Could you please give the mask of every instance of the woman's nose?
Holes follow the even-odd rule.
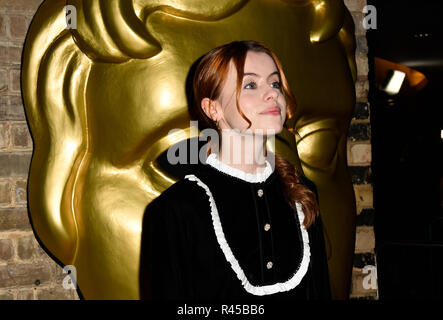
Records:
[[[272,88],[267,88],[266,93],[265,91],[265,95],[264,97],[266,101],[268,100],[275,99],[273,100],[277,99],[278,93],[276,89]]]

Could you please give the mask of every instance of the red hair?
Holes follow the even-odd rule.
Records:
[[[229,70],[229,65],[232,60],[237,72],[237,78],[236,103],[237,109],[240,114],[251,126],[251,122],[243,113],[238,103],[241,91],[245,60],[248,51],[261,52],[268,54],[274,61],[280,76],[282,92],[287,102],[286,115],[288,120],[294,115],[296,105],[294,96],[291,91],[280,62],[274,53],[268,48],[262,44],[254,41],[235,41],[213,49],[202,57],[195,70],[193,81],[193,90],[194,102],[191,108],[191,112],[197,119],[199,123],[203,122],[203,128],[211,128],[219,131],[214,121],[206,115],[201,106],[201,101],[205,98],[212,100],[218,99],[220,95]],[[288,161],[278,154],[275,154],[275,167],[283,183],[289,204],[295,209],[295,202],[301,202],[305,216],[303,224],[307,228],[313,223],[318,214],[318,205],[315,194],[302,183],[301,173]],[[292,128],[287,128],[285,122],[285,128],[292,132],[296,131]]]

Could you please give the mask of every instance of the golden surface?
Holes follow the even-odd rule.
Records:
[[[148,203],[174,182],[174,178],[155,165],[157,157],[174,144],[191,136],[185,89],[185,81],[192,63],[212,48],[234,40],[257,40],[269,46],[279,56],[298,103],[296,115],[289,123],[300,132],[300,139],[287,131],[279,135],[274,151],[284,155],[295,164],[302,165],[304,172],[318,187],[322,217],[324,221],[332,288],[334,298],[347,298],[349,290],[355,234],[355,207],[353,189],[347,171],[345,150],[347,131],[355,101],[355,42],[352,18],[340,0],[219,0],[215,1],[199,0],[45,0],[38,10],[31,24],[25,44],[22,74],[22,84],[26,113],[34,143],[28,190],[30,212],[34,228],[38,236],[51,253],[64,264],[76,266],[78,283],[85,299],[139,299],[139,260],[143,213]],[[74,5],[77,11],[77,29],[66,29],[65,4]],[[173,135],[167,135],[172,128],[188,129]]]

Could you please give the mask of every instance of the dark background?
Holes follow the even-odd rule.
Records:
[[[379,294],[379,299],[414,299],[443,298],[443,230],[442,189],[443,145],[440,132],[443,128],[442,114],[443,76],[443,1],[368,0],[366,4],[375,6],[377,13],[377,29],[367,30],[370,87],[369,96],[373,161],[372,165],[375,215],[374,223]],[[399,94],[395,96],[388,96],[377,88],[374,77],[374,56],[407,66],[423,73],[429,82],[425,88],[412,95]]]

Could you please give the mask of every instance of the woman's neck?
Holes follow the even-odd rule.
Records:
[[[265,157],[266,143],[266,136],[254,134],[252,132],[242,133],[236,130],[229,130],[225,129],[221,131],[221,146],[217,156],[218,160],[232,167],[248,173],[262,173],[266,167]]]

